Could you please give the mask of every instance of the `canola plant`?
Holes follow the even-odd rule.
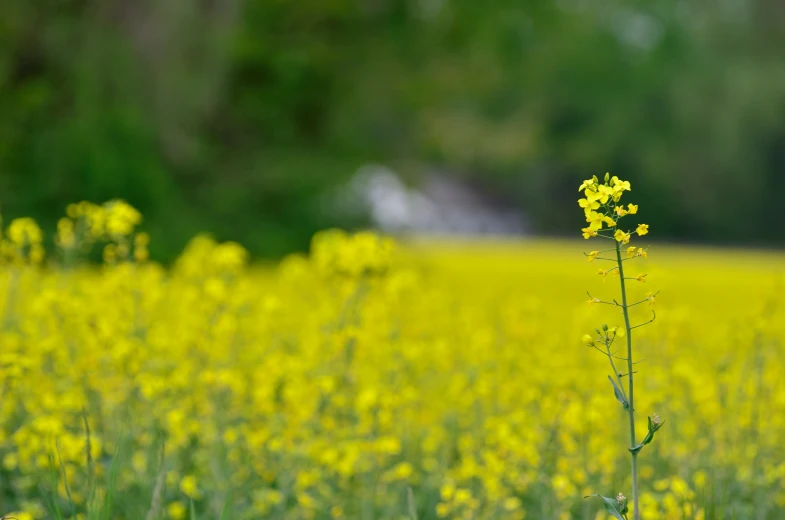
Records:
[[[610,518],[601,503],[582,498],[600,490],[630,490],[627,414],[602,376],[608,362],[580,340],[601,319],[611,327],[625,326],[619,310],[585,303],[584,291],[609,302],[619,284],[611,275],[587,282],[583,242],[395,242],[371,233],[322,232],[315,237],[309,254],[291,256],[275,266],[251,266],[242,246],[197,236],[168,269],[149,260],[139,212],[119,200],[101,205],[82,203],[68,207],[51,247],[33,220],[17,219],[3,229],[0,275],[0,512],[19,518],[196,519],[587,519]],[[783,254],[658,246],[656,255],[636,259],[662,290],[655,302],[645,278],[628,282],[631,300],[652,299],[630,311],[635,319],[646,319],[656,303],[657,326],[635,330],[637,422],[645,433],[647,415],[659,414],[668,421],[638,462],[642,519],[782,518],[785,513],[785,377]],[[81,261],[96,250],[104,254],[101,266]]]

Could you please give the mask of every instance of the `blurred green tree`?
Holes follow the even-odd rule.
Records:
[[[494,1],[450,0],[225,0],[172,2],[105,0],[6,0],[0,4],[0,204],[5,215],[31,214],[51,227],[69,201],[124,197],[145,212],[156,256],[170,259],[194,232],[208,229],[224,239],[239,239],[259,255],[276,255],[305,247],[312,232],[327,225],[358,225],[327,210],[323,198],[368,160],[391,165],[413,182],[430,167],[446,170],[509,203],[523,207],[539,232],[566,233],[575,226],[564,209],[575,204],[574,179],[609,170],[656,187],[641,202],[660,237],[719,242],[783,242],[771,229],[785,223],[785,147],[785,57],[779,51],[785,38],[785,7],[775,0],[744,0],[711,7],[674,0],[590,3],[579,0]]]

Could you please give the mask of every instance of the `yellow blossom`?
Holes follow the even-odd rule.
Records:
[[[183,503],[179,502],[171,502],[167,507],[167,512],[170,518],[174,520],[179,520],[185,518],[187,514],[187,509]]]
[[[623,181],[616,178],[614,183],[613,184],[614,189],[621,191],[631,191],[631,186],[629,181]]]
[[[180,490],[187,496],[191,498],[195,498],[199,496],[198,486],[196,478],[192,475],[189,475],[182,478],[180,482]]]
[[[589,211],[598,209],[601,205],[596,201],[591,201],[587,199],[579,199],[578,202],[579,206],[585,210],[588,214]]]
[[[612,188],[606,185],[599,185],[597,193],[599,197],[598,199],[601,204],[606,204],[611,196],[615,193]]]
[[[619,242],[626,244],[630,241],[631,236],[630,233],[625,232],[621,230],[617,230],[614,235],[614,238]]]
[[[637,228],[636,232],[639,236],[643,236],[647,234],[648,234],[649,225],[645,224],[640,224]]]
[[[578,192],[581,192],[599,182],[596,176],[594,176],[590,179],[586,180],[585,179],[579,188]]]

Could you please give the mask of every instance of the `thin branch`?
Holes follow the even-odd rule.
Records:
[[[618,305],[617,303],[609,302],[593,297],[588,291],[586,291],[587,295],[591,298],[590,303],[595,304],[595,303],[611,305]]]
[[[630,330],[632,330],[649,324],[655,321],[656,317],[656,315],[655,311],[652,311],[653,316],[651,320],[648,321],[632,327],[630,327]]]
[[[609,249],[597,251],[598,254],[615,251],[615,248],[610,248],[612,249]],[[583,254],[587,256],[588,256],[588,254],[584,252]]]
[[[651,301],[650,298],[655,297],[661,292],[659,289],[658,291],[654,293],[649,297],[645,298],[642,300],[629,305],[630,308]]]
[[[607,353],[605,352],[595,345],[590,346],[602,354],[607,357]]]
[[[613,355],[610,351],[610,344],[606,345],[607,351],[605,354],[607,356],[617,382],[620,388],[623,395],[625,401],[629,401],[626,391],[619,375],[620,373],[616,368],[613,359]]]

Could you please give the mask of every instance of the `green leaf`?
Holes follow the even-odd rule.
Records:
[[[221,513],[220,520],[224,520],[228,517],[231,506],[232,501],[231,498],[232,496],[231,491],[225,500],[225,503]]]
[[[419,520],[416,509],[416,506],[413,493],[411,486],[407,486],[407,502],[409,514],[409,520]]]
[[[605,508],[612,516],[618,520],[625,520],[623,516],[619,506],[619,502],[615,498],[611,498],[596,494],[584,497],[585,498],[600,497],[602,500]],[[623,508],[626,511],[626,501],[624,501]]]
[[[607,376],[612,385],[614,390],[614,394],[616,398],[623,406],[626,411],[630,407],[628,402],[625,398],[622,392],[611,377],[612,376]]]
[[[647,434],[642,443],[643,444],[649,444],[653,439],[655,433],[661,428],[665,421],[658,423],[660,424],[653,425],[650,417],[648,418],[649,424],[649,430]]]
[[[650,444],[654,438],[654,434],[661,428],[665,421],[663,421],[656,425],[652,423],[651,417],[648,417],[648,433],[644,438],[641,443],[632,448],[628,449],[632,453],[637,453],[646,445]]]
[[[618,508],[620,513],[624,516],[626,516],[627,515],[629,511],[628,506],[628,501],[626,497],[625,497],[623,501],[620,503]]]

